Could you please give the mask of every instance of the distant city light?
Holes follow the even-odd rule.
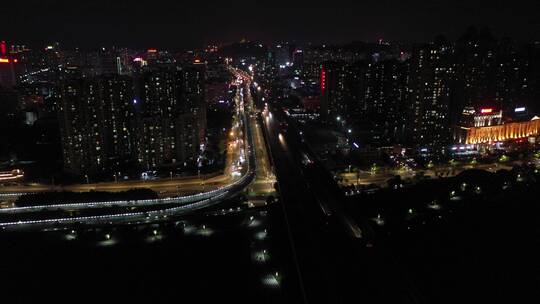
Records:
[[[493,112],[493,109],[491,108],[483,108],[485,109],[481,109],[481,113],[484,114],[488,114]]]
[[[137,104],[138,103],[137,99],[134,99],[133,102],[133,104]]]
[[[526,110],[526,108],[524,107],[517,107],[519,108],[515,108],[515,112],[517,113],[521,112],[525,112]]]

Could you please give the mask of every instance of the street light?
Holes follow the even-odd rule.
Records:
[[[89,184],[89,178],[87,174],[85,174],[86,183]]]

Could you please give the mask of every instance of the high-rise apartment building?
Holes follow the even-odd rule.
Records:
[[[111,167],[131,158],[134,146],[130,125],[133,115],[133,84],[131,78],[113,75],[88,79],[66,80],[60,85],[59,94],[58,112],[63,149],[64,168],[74,174],[98,174]]]

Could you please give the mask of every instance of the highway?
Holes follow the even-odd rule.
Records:
[[[34,184],[15,186],[0,186],[0,198],[15,200],[17,196],[30,193],[49,192],[60,192],[64,191],[73,192],[87,192],[92,191],[115,192],[120,192],[140,188],[147,188],[153,190],[162,198],[169,198],[174,197],[217,189],[231,183],[235,178],[232,173],[241,153],[242,145],[236,144],[243,132],[238,131],[239,126],[237,115],[233,119],[232,133],[227,146],[225,169],[220,173],[179,178],[165,178],[153,180],[134,180],[114,182],[90,183],[84,184],[62,185]]]
[[[300,127],[284,112],[279,103],[270,101],[267,105],[259,99],[259,107],[267,107],[260,119],[264,126],[265,133],[278,182],[278,189],[296,248],[301,276],[303,280],[307,303],[349,303],[361,299],[367,302],[396,303],[417,303],[414,292],[403,282],[401,273],[393,268],[393,263],[389,262],[388,255],[384,248],[374,245],[374,235],[370,225],[366,221],[358,222],[350,217],[343,203],[346,198],[329,172],[324,168],[303,138]]]
[[[18,194],[59,191],[80,192],[98,191],[111,192],[119,192],[139,188],[145,188],[152,189],[162,197],[170,197],[177,196],[184,193],[191,193],[204,191],[206,189],[216,189],[221,186],[228,184],[232,181],[231,175],[225,173],[230,171],[233,155],[237,153],[233,152],[234,146],[230,145],[227,152],[227,159],[226,168],[223,174],[206,178],[204,175],[200,177],[191,177],[167,179],[151,180],[146,181],[140,180],[122,181],[117,183],[113,182],[68,185],[57,185],[35,184],[19,186],[8,186],[0,187],[1,194],[10,194],[15,197]]]
[[[246,101],[249,109],[251,109],[250,124],[252,127],[252,134],[254,142],[254,147],[256,155],[257,167],[255,180],[250,187],[250,191],[249,192],[250,196],[262,198],[269,196],[276,196],[274,185],[276,182],[276,178],[269,157],[263,133],[263,124],[259,122],[257,118],[261,113],[254,104],[249,88],[246,93]],[[250,81],[247,82],[247,87],[249,87]]]
[[[169,208],[162,209],[154,211],[142,212],[133,212],[94,216],[73,217],[38,220],[19,221],[9,222],[0,222],[0,227],[4,230],[7,228],[25,228],[29,226],[36,226],[39,228],[45,228],[52,225],[80,224],[91,225],[113,224],[115,225],[125,223],[146,223],[157,222],[167,220],[171,217],[179,216],[191,212],[218,204],[222,201],[239,193],[254,180],[254,171],[250,172],[237,181],[223,189],[216,190],[208,194],[208,198],[191,203]]]
[[[255,179],[257,160],[252,147],[254,146],[253,133],[251,126],[251,119],[248,119],[244,107],[244,90],[240,89],[235,97],[237,117],[234,121],[233,137],[235,143],[228,146],[237,149],[232,153],[238,157],[232,157],[225,171],[227,173],[238,173],[241,177],[231,179],[227,177],[231,182],[216,189],[188,196],[149,200],[83,203],[55,205],[51,206],[47,205],[28,207],[10,208],[0,209],[1,213],[38,212],[44,210],[71,210],[117,206],[134,207],[165,204],[178,204],[179,206],[148,212],[139,212],[121,213],[97,216],[60,218],[10,222],[0,222],[0,227],[20,227],[65,224],[99,224],[103,223],[114,224],[137,221],[161,220],[165,217],[178,215],[214,205],[225,199],[243,192]]]

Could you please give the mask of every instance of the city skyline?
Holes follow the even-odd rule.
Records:
[[[138,168],[149,170],[163,166],[175,166],[200,163],[206,143],[206,108],[227,101],[231,85],[227,70],[231,63],[252,73],[264,87],[268,98],[290,100],[299,115],[307,115],[339,131],[344,131],[354,148],[372,147],[379,150],[386,145],[399,145],[426,156],[445,159],[448,152],[471,141],[465,129],[525,121],[536,116],[539,91],[537,87],[538,44],[532,43],[523,44],[494,36],[490,31],[470,27],[454,41],[439,37],[430,43],[414,44],[396,44],[381,40],[374,43],[352,43],[339,46],[315,46],[284,43],[268,45],[256,41],[235,43],[222,46],[204,46],[194,51],[176,52],[154,48],[135,50],[124,48],[100,48],[89,51],[66,48],[60,43],[32,48],[2,40],[1,84],[13,100],[24,100],[19,110],[12,109],[14,115],[26,115],[26,125],[58,116],[60,137],[51,132],[48,137],[61,138],[64,168],[77,176],[117,173],[120,168],[136,163]],[[480,112],[482,107],[503,113],[493,119]],[[211,102],[206,99],[206,83],[208,87]],[[526,133],[514,132],[511,138]],[[364,163],[377,160],[366,157]]]

